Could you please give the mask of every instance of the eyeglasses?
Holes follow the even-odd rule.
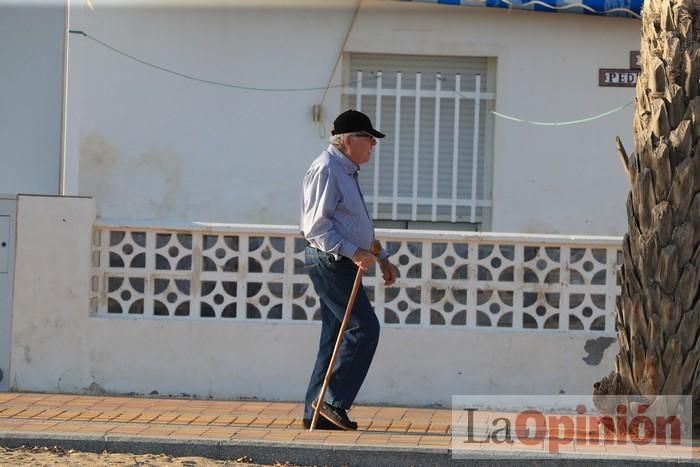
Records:
[[[349,136],[358,137],[369,138],[372,142],[376,142],[376,138],[373,136],[369,134],[365,133],[354,133],[356,134],[352,134]]]

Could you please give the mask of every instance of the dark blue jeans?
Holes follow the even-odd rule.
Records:
[[[330,361],[357,271],[356,265],[349,259],[344,257],[337,261],[331,255],[307,246],[305,253],[305,266],[316,291],[320,298],[321,332],[317,357],[306,394],[304,417],[309,419],[313,417],[312,401],[318,397],[328,365]],[[338,408],[347,409],[352,405],[365,378],[374,355],[379,336],[379,322],[364,289],[360,287],[335,364],[329,386],[324,399],[328,403]]]

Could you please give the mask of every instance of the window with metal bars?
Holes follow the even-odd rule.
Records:
[[[490,230],[492,203],[491,191],[493,147],[493,117],[491,113],[495,105],[496,58],[357,54],[349,54],[343,91],[343,109],[353,108],[368,114],[377,128],[388,135],[374,148],[372,161],[361,168],[360,183],[371,214],[378,226],[387,227]]]

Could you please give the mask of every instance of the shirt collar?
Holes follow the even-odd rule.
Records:
[[[344,154],[339,149],[330,144],[327,150],[332,157],[337,160],[346,171],[349,175],[353,175],[359,170],[359,166],[353,162]]]

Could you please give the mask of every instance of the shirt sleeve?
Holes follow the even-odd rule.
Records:
[[[304,180],[304,193],[302,211],[302,219],[305,238],[327,253],[352,258],[358,248],[355,244],[344,238],[337,232],[331,220],[338,204],[342,199],[332,174],[327,166],[308,172]]]

